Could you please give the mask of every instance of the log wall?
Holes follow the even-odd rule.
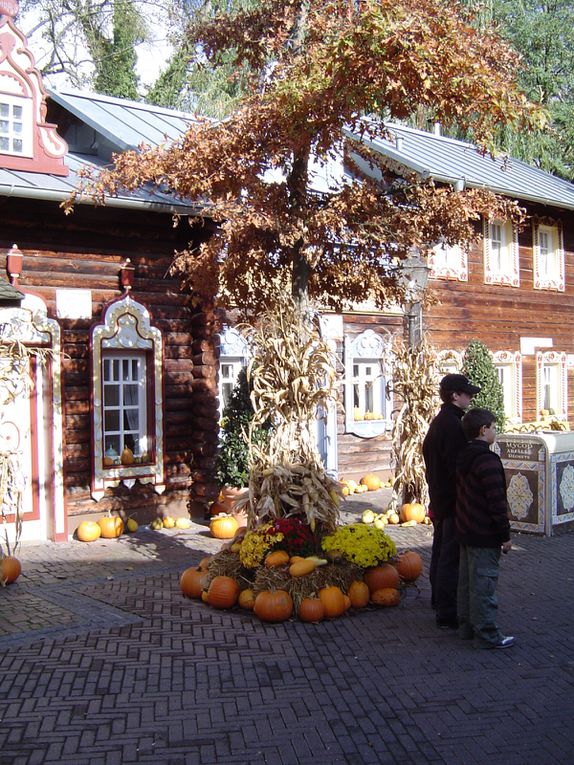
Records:
[[[217,443],[216,344],[217,321],[209,306],[200,311],[189,294],[181,293],[178,280],[167,276],[174,252],[194,240],[198,242],[201,235],[184,222],[174,229],[169,215],[79,205],[71,216],[67,216],[53,203],[3,199],[0,235],[0,267],[5,274],[6,253],[15,242],[25,257],[19,287],[40,296],[47,303],[49,317],[56,318],[56,289],[61,288],[80,288],[92,290],[92,316],[88,319],[61,319],[63,362],[64,473],[65,501],[71,532],[86,513],[101,514],[110,509],[121,510],[126,516],[135,513],[139,521],[146,521],[158,514],[184,514],[189,510],[203,518],[203,505],[215,490],[209,473],[213,465]],[[149,310],[153,325],[161,329],[164,345],[164,412],[166,493],[159,495],[150,487],[136,483],[131,490],[122,485],[106,491],[105,497],[97,503],[91,498],[91,443],[89,338],[92,326],[101,321],[103,307],[121,295],[118,270],[127,257],[135,268],[132,296]]]

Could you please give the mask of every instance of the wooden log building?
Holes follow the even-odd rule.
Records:
[[[16,2],[0,2],[0,274],[0,342],[48,350],[44,364],[31,357],[29,370],[35,386],[22,386],[14,400],[0,384],[0,452],[16,455],[26,479],[25,485],[8,487],[3,506],[9,516],[17,494],[24,501],[24,539],[68,539],[81,520],[113,511],[145,521],[164,514],[203,516],[207,502],[217,495],[214,473],[220,412],[248,351],[232,324],[222,326],[214,306],[200,305],[168,274],[174,251],[209,235],[209,227],[196,225],[192,204],[153,190],[123,193],[99,207],[84,198],[67,217],[60,206],[77,186],[79,170],[109,164],[113,152],[178,138],[192,119],[191,115],[93,94],[45,90],[26,41],[14,22]],[[491,349],[504,388],[506,412],[512,424],[537,419],[542,408],[569,422],[573,411],[574,186],[515,160],[504,162],[480,155],[474,146],[430,132],[390,124],[389,137],[371,145],[396,166],[457,187],[486,187],[520,201],[529,216],[520,232],[505,221],[482,222],[484,238],[467,253],[435,243],[429,248],[430,286],[438,302],[422,314],[422,329],[441,354],[445,373],[459,368],[463,349],[475,337]],[[323,331],[336,348],[342,371],[341,410],[324,413],[317,421],[318,443],[328,469],[342,477],[357,478],[370,470],[390,474],[390,435],[394,403],[384,392],[392,379],[394,338],[409,336],[403,307],[381,313],[365,305],[342,315],[324,314]],[[172,227],[173,214],[181,215],[180,226]]]

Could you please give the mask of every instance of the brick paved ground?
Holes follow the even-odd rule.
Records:
[[[138,763],[165,765],[230,765],[250,763],[277,765],[357,765],[445,763],[449,765],[537,765],[574,763],[574,572],[574,534],[547,539],[515,535],[513,552],[504,558],[500,585],[501,625],[519,641],[509,651],[479,651],[436,628],[428,602],[428,584],[409,590],[397,609],[363,611],[315,626],[296,622],[266,626],[240,611],[220,612],[179,596],[178,572],[220,546],[199,525],[186,532],[142,532],[118,541],[25,547],[21,553],[25,572],[17,583],[0,591],[0,765],[108,765]],[[431,534],[426,527],[391,530],[400,549],[419,549],[428,564]],[[362,506],[358,503],[349,505],[351,518]],[[385,499],[376,493],[361,502]]]

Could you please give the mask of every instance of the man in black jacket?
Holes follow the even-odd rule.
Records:
[[[439,394],[443,403],[439,412],[432,422],[423,443],[423,453],[430,498],[429,514],[432,520],[434,532],[429,576],[431,584],[431,602],[436,611],[436,620],[439,628],[458,628],[456,599],[459,561],[459,546],[455,530],[456,479],[456,459],[467,444],[460,422],[474,395],[480,392],[480,388],[472,383],[462,374],[447,374],[440,382]]]
[[[496,589],[501,551],[507,553],[511,548],[505,473],[501,460],[490,448],[496,438],[496,417],[487,409],[472,409],[462,418],[462,429],[469,442],[457,459],[456,531],[460,544],[460,557],[458,595],[459,636],[464,639],[474,639],[474,646],[480,648],[510,648],[514,643],[514,637],[503,635],[497,625],[497,604]]]

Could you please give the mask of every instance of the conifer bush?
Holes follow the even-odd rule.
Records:
[[[471,408],[486,408],[496,415],[496,421],[499,432],[504,431],[506,419],[504,409],[504,397],[502,385],[500,381],[489,350],[485,344],[478,340],[471,340],[464,352],[462,373],[466,375],[472,383],[480,386],[481,392],[474,397],[472,403]]]

